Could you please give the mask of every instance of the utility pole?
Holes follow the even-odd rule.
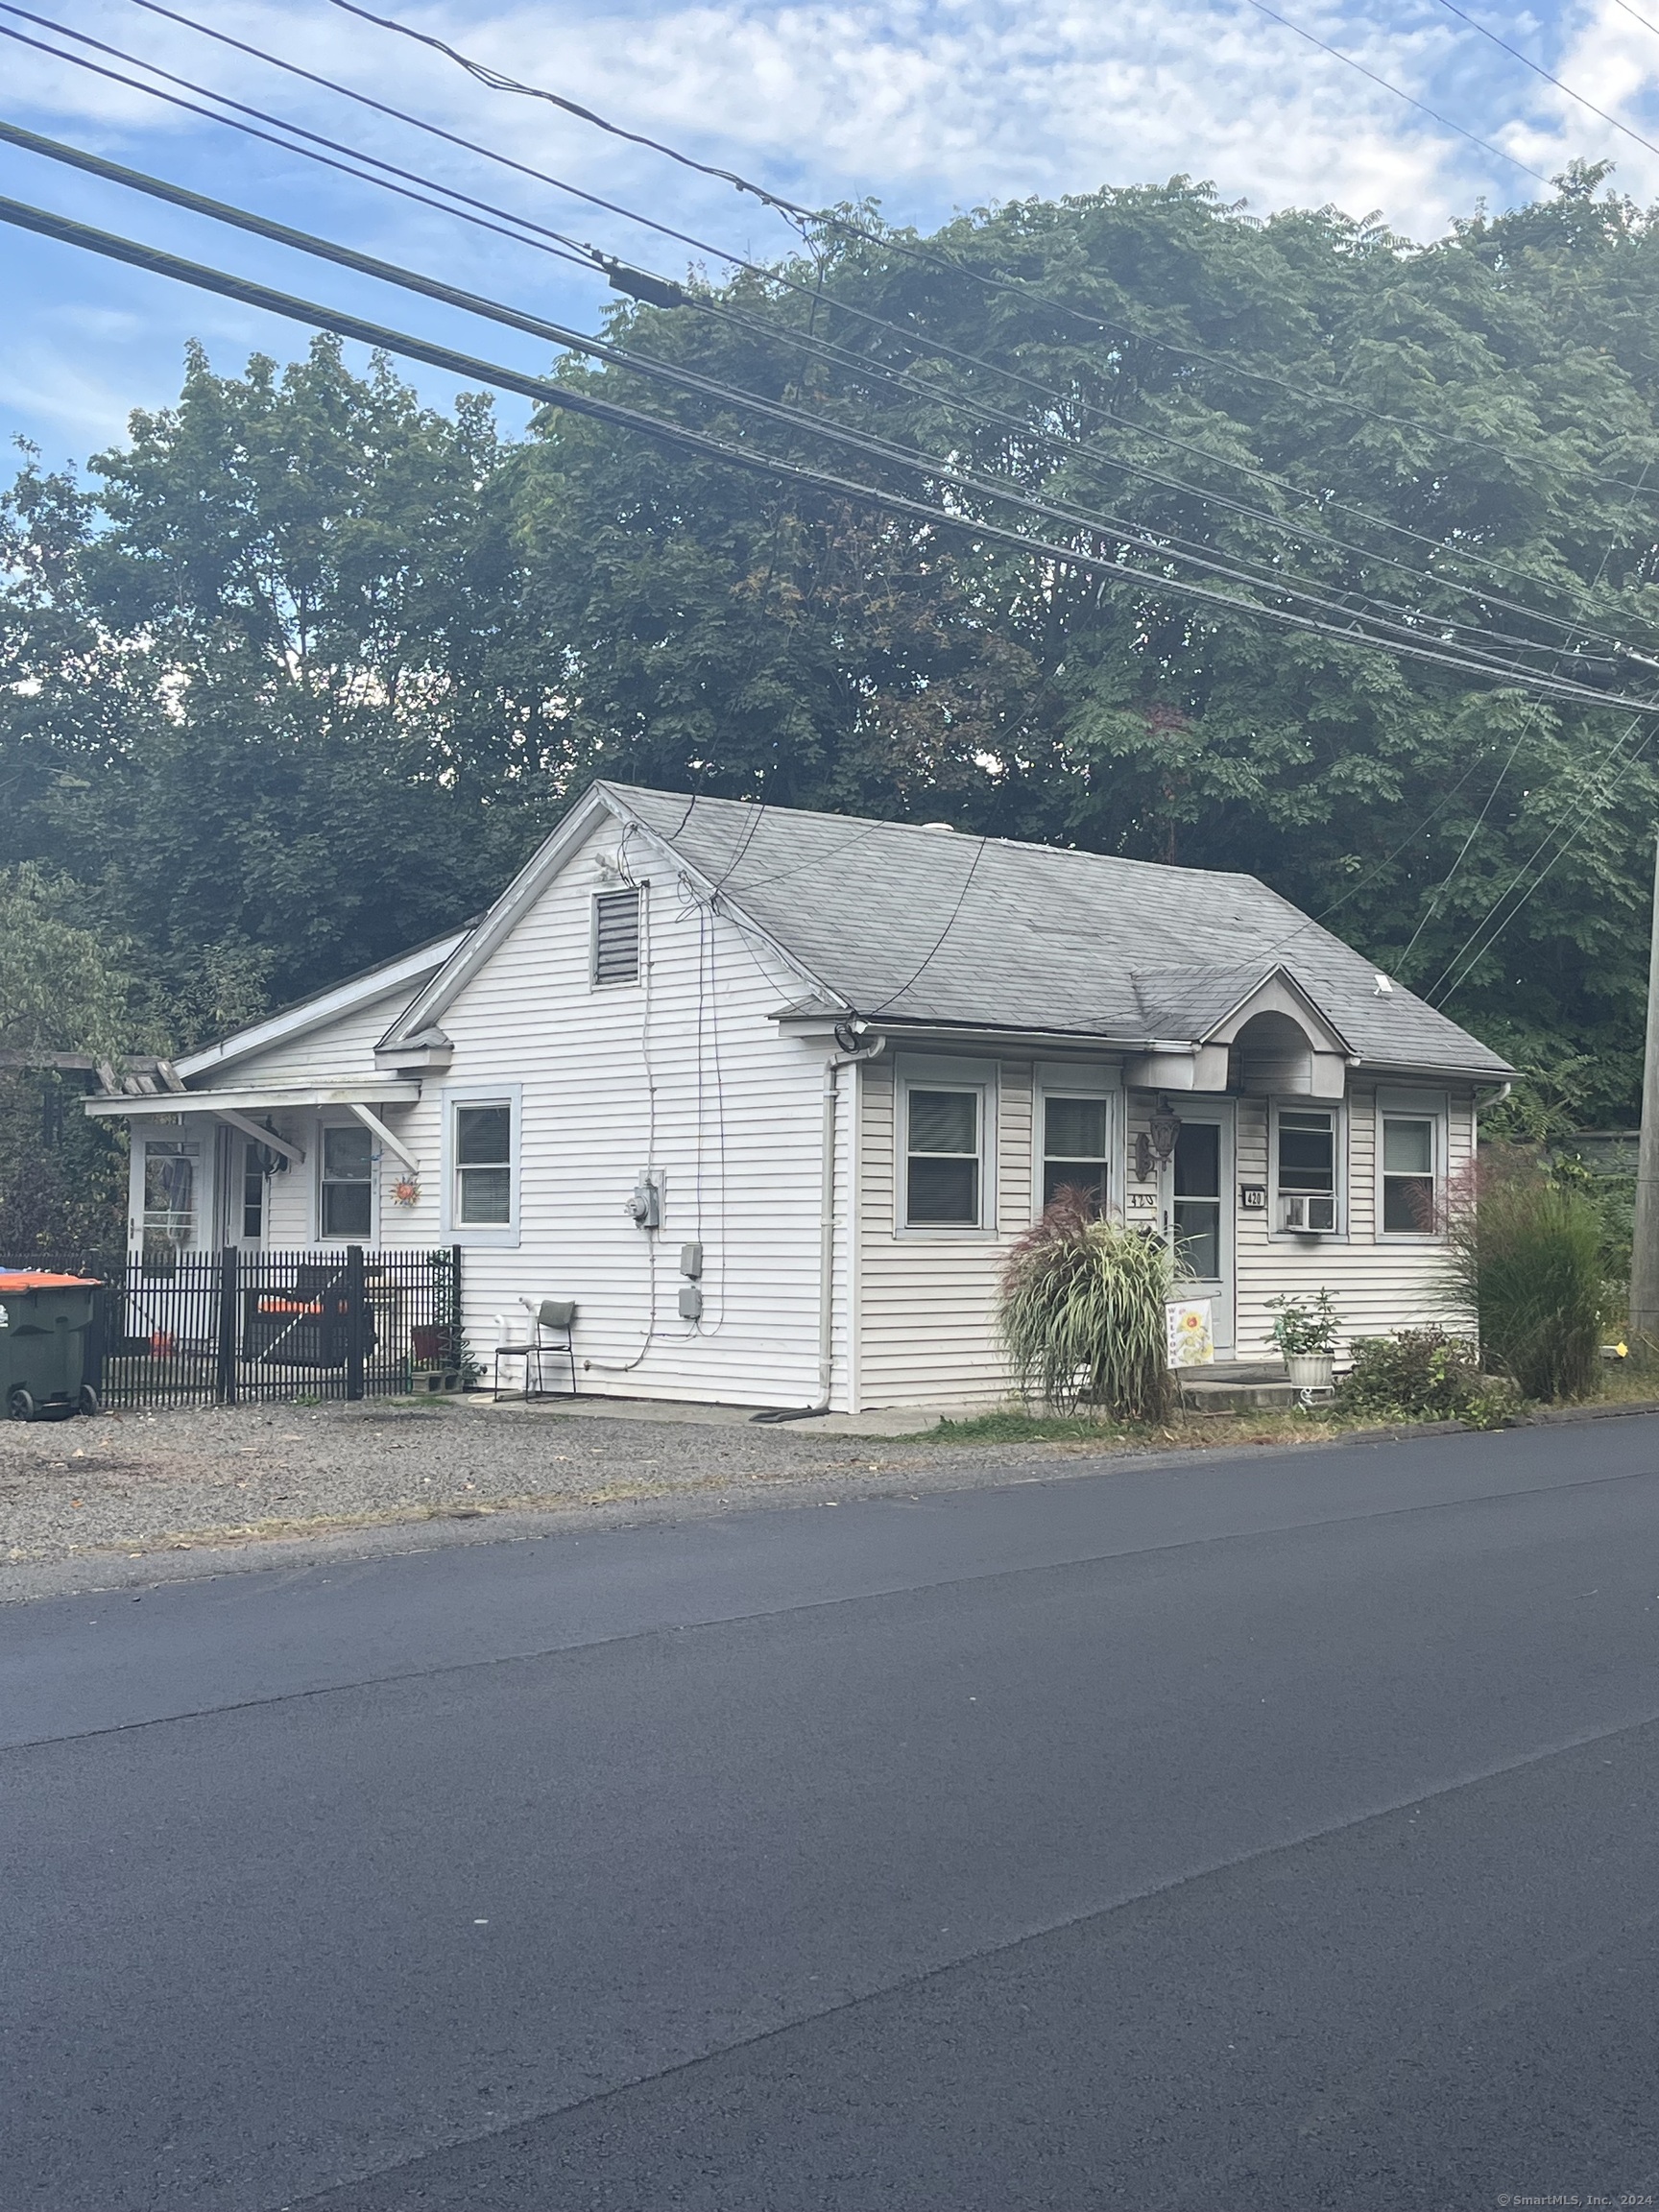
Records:
[[[1659,1345],[1659,848],[1656,844],[1654,906],[1650,949],[1641,1124],[1635,1203],[1630,1305],[1630,1332],[1632,1344]]]

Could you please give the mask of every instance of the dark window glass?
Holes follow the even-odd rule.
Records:
[[[512,1218],[512,1111],[506,1104],[458,1108],[456,1118],[456,1150],[458,1191],[457,1217],[461,1223],[470,1225],[509,1225]]]
[[[1433,1120],[1387,1117],[1383,1121],[1382,1151],[1382,1228],[1385,1233],[1415,1235],[1434,1233]]]
[[[1046,1208],[1062,1189],[1081,1190],[1089,1194],[1093,1213],[1104,1213],[1106,1198],[1106,1147],[1107,1105],[1105,1099],[1050,1097],[1045,1100],[1043,1185],[1043,1203]]]
[[[976,1161],[913,1157],[909,1163],[907,1218],[911,1224],[976,1226],[978,1221],[978,1168]]]
[[[1282,1112],[1279,1117],[1279,1188],[1285,1191],[1329,1193],[1334,1190],[1334,1137],[1331,1116]]]
[[[245,1241],[256,1241],[262,1237],[264,1190],[264,1178],[260,1165],[260,1147],[251,1144],[245,1147],[242,1196],[242,1235]]]
[[[1214,1122],[1182,1121],[1177,1137],[1173,1164],[1172,1231],[1176,1267],[1186,1277],[1200,1281],[1219,1280],[1221,1272],[1220,1171],[1221,1167],[1220,1126]]]
[[[911,1090],[908,1094],[906,1221],[914,1225],[977,1226],[979,1221],[979,1094],[974,1091]]]
[[[362,1240],[371,1234],[373,1206],[371,1134],[362,1124],[325,1128],[323,1134],[322,1234],[325,1238]]]
[[[1220,1127],[1214,1122],[1194,1122],[1181,1123],[1175,1145],[1173,1189],[1175,1197],[1192,1196],[1219,1198],[1220,1192]]]
[[[1174,1244],[1177,1266],[1183,1275],[1197,1280],[1218,1280],[1220,1276],[1220,1239],[1219,1204],[1215,1201],[1176,1200],[1173,1209]]]

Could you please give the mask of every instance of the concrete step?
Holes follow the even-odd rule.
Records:
[[[1297,1404],[1297,1392],[1280,1371],[1274,1380],[1215,1379],[1213,1370],[1184,1372],[1179,1377],[1181,1403],[1187,1410],[1199,1414],[1219,1416],[1251,1409],[1286,1409]]]

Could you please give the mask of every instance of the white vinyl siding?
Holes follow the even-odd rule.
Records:
[[[900,1228],[902,1177],[898,1090],[907,1077],[926,1087],[948,1089],[970,1073],[985,1079],[986,1063],[928,1059],[906,1055],[901,1075],[890,1058],[878,1059],[860,1070],[862,1152],[858,1191],[857,1371],[861,1407],[914,1405],[939,1407],[997,1403],[1007,1393],[1007,1369],[995,1326],[997,1287],[1009,1244],[1030,1225],[1033,1190],[1032,1065],[1005,1059],[995,1070],[995,1110],[988,1119],[986,1212],[981,1233],[909,1231]]]
[[[396,1126],[422,1161],[421,1205],[384,1214],[401,1242],[462,1241],[467,1336],[476,1354],[493,1346],[494,1317],[525,1298],[573,1298],[578,1381],[584,1394],[804,1407],[819,1398],[819,1278],[826,1039],[809,1045],[781,1036],[771,1014],[803,992],[799,976],[727,920],[667,896],[642,898],[639,974],[634,987],[591,987],[595,857],[616,851],[615,825],[599,826],[441,1018],[455,1049],[452,1068]],[[516,1244],[496,1231],[449,1226],[441,1090],[449,1101],[518,1095]],[[622,1210],[643,1166],[659,1169],[666,1195],[661,1231],[641,1232]],[[702,1243],[704,1314],[694,1323],[678,1315],[680,1246]],[[643,841],[630,841],[630,869],[643,879],[673,880]],[[837,1318],[836,1403],[846,1403],[848,1349],[845,1321]],[[850,1147],[853,1080],[841,1070],[838,1134]],[[837,1198],[837,1233],[848,1235],[846,1176]],[[836,1299],[851,1294],[845,1253],[836,1266]]]
[[[1238,1354],[1240,1358],[1272,1357],[1270,1297],[1285,1291],[1306,1294],[1329,1287],[1339,1316],[1338,1364],[1345,1367],[1352,1338],[1391,1334],[1404,1328],[1462,1325],[1446,1290],[1444,1245],[1435,1239],[1377,1237],[1379,1198],[1377,1153],[1377,1093],[1367,1082],[1352,1089],[1344,1108],[1347,1127],[1347,1237],[1334,1238],[1284,1238],[1271,1233],[1270,1216],[1239,1211],[1237,1217]],[[1242,1183],[1268,1181],[1267,1103],[1259,1099],[1240,1099],[1238,1110],[1238,1179]],[[1472,1157],[1476,1125],[1472,1094],[1453,1094],[1446,1121],[1447,1171],[1455,1175]]]

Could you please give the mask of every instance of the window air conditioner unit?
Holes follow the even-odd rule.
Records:
[[[1302,1194],[1282,1194],[1280,1201],[1282,1229],[1306,1233],[1333,1232],[1335,1228],[1334,1198],[1331,1195]]]

